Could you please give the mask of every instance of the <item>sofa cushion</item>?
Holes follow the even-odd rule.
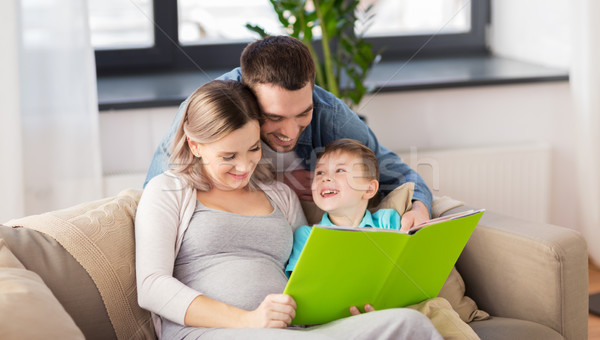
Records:
[[[490,317],[488,313],[482,310],[480,310],[474,300],[465,295],[466,289],[465,284],[461,276],[457,270],[453,268],[449,276],[440,291],[438,296],[446,299],[450,303],[452,307],[459,315],[461,319],[467,323],[478,320],[484,320]]]
[[[102,299],[93,281],[84,269],[64,248],[48,235],[27,228],[13,228],[5,226],[0,226],[0,240],[4,240],[8,247],[24,266],[27,269],[38,274],[83,333],[86,339],[117,339],[111,324]]]
[[[504,340],[508,339],[513,340],[564,340],[563,336],[554,330],[541,324],[529,321],[509,318],[497,317],[491,317],[490,319],[482,321],[475,321],[469,324],[481,339],[490,340]]]
[[[407,182],[398,187],[388,194],[374,209],[369,209],[373,212],[382,209],[395,209],[401,216],[408,210],[412,209],[412,199],[414,192],[414,186],[415,184],[411,182]]]
[[[8,340],[17,339],[85,339],[83,334],[60,303],[36,273],[26,269],[23,265],[11,251],[4,240],[0,239],[0,302],[0,338]]]
[[[122,339],[150,339],[155,337],[152,321],[149,312],[140,308],[137,302],[137,295],[135,275],[134,218],[141,191],[129,190],[110,198],[81,204],[65,209],[27,217],[7,222],[9,226],[21,226],[42,232],[51,236],[71,254],[89,274],[100,294],[117,338]]]

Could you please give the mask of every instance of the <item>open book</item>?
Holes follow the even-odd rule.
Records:
[[[365,304],[370,304],[377,310],[408,306],[437,296],[476,226],[484,210],[473,210],[431,220],[421,225],[413,227],[408,234],[395,230],[372,228],[359,228],[320,226],[314,226],[283,293],[293,296],[297,304],[296,315],[292,324],[322,324],[341,318],[350,316],[349,306],[357,306],[361,311]]]

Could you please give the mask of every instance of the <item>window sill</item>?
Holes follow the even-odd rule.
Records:
[[[366,82],[367,86],[373,87],[375,91],[382,92],[405,91],[432,89],[544,82],[565,81],[569,80],[568,71],[491,56],[476,56],[472,57],[438,58],[434,59],[416,59],[405,61],[382,62],[374,66]],[[98,77],[98,98],[100,111],[177,106],[198,87],[230,70],[224,70],[196,71],[147,74],[106,76]]]

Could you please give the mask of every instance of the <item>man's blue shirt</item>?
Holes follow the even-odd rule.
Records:
[[[358,227],[361,228],[367,227],[389,229],[399,230],[401,227],[401,218],[397,211],[393,209],[381,209],[372,214],[367,209],[364,216]],[[304,225],[298,228],[294,233],[293,247],[285,272],[288,277],[294,269],[301,253],[312,230],[312,227]],[[324,213],[322,219],[317,225],[332,226],[336,225],[330,221],[328,213]]]
[[[394,153],[380,144],[371,129],[341,100],[322,88],[315,86],[313,92],[313,116],[310,124],[302,133],[294,150],[303,163],[306,169],[313,171],[315,167],[317,153],[323,149],[328,143],[341,138],[350,138],[360,141],[374,152],[378,160],[380,169],[380,192],[385,196],[399,186],[407,182],[415,183],[413,199],[423,202],[431,213],[432,196],[423,179]],[[144,185],[152,178],[168,169],[172,143],[175,133],[187,107],[188,98],[180,106],[168,133],[164,136],[155,153]],[[217,78],[223,80],[232,80],[241,81],[241,71],[239,67]]]

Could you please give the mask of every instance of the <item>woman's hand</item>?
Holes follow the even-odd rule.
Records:
[[[249,328],[283,328],[287,327],[295,316],[296,303],[291,296],[284,294],[271,294],[266,297],[256,310],[246,313],[243,319],[243,324]]]
[[[352,316],[361,314],[360,310],[355,306],[353,306],[349,309]],[[366,304],[364,308],[364,309],[366,313],[371,312],[376,310],[370,304]]]

